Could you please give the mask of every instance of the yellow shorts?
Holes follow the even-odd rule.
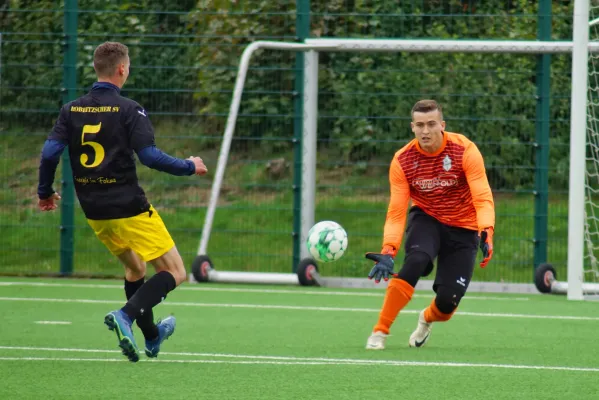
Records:
[[[174,242],[166,228],[165,224],[155,209],[151,206],[149,211],[132,217],[126,218],[106,220],[88,220],[88,222],[101,242],[106,246],[111,253],[117,256],[130,249],[137,253],[144,261],[148,261],[158,258],[175,246]]]

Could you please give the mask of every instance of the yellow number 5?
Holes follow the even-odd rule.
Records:
[[[84,125],[83,127],[81,141],[82,146],[88,145],[92,147],[95,153],[94,162],[90,164],[87,164],[89,158],[87,154],[83,153],[80,157],[80,161],[83,166],[89,168],[93,168],[98,166],[103,160],[105,156],[105,151],[103,147],[99,143],[92,141],[85,141],[85,134],[96,134],[100,131],[101,127],[101,123],[96,125]]]

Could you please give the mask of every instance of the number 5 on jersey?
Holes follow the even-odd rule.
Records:
[[[89,160],[88,154],[82,153],[80,157],[80,161],[83,166],[87,168],[93,168],[98,166],[103,160],[105,156],[105,151],[102,145],[96,142],[92,141],[85,141],[85,134],[95,134],[99,133],[102,124],[100,123],[96,125],[84,125],[82,130],[81,143],[82,146],[91,146],[94,151],[94,160],[91,164],[87,164]]]

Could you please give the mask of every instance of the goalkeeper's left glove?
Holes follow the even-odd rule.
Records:
[[[376,263],[368,275],[368,279],[372,279],[374,276],[375,283],[379,283],[382,277],[387,282],[390,276],[398,276],[393,272],[394,266],[394,262],[393,258],[390,254],[374,253],[366,253],[365,257],[376,262]]]
[[[480,268],[485,268],[491,259],[493,255],[493,241],[494,227],[489,227],[481,230],[480,241],[480,248],[483,255],[483,259],[480,264]]]

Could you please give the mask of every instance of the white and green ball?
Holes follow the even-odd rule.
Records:
[[[306,245],[311,255],[316,261],[329,262],[339,260],[343,255],[347,249],[348,245],[348,239],[347,234],[343,227],[334,221],[321,221],[314,225],[309,231]]]

